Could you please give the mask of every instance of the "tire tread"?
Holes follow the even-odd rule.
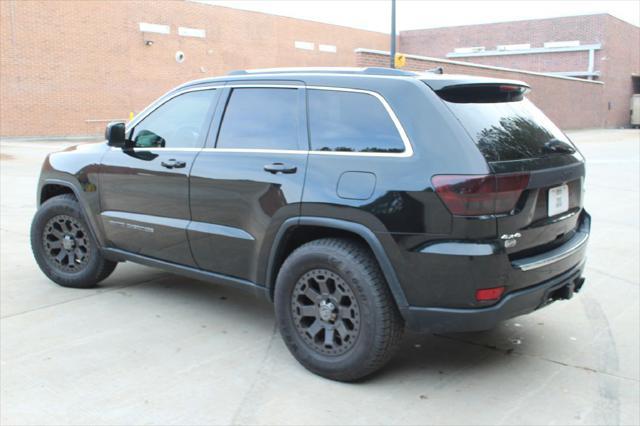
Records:
[[[48,210],[56,207],[69,209],[88,227],[80,206],[78,201],[74,194],[70,194],[66,193],[52,197],[43,203],[39,208],[34,217],[31,227],[31,234],[30,239],[32,251],[40,269],[52,280],[61,286],[75,288],[89,288],[93,287],[106,278],[112,273],[117,265],[117,263],[103,258],[100,253],[98,245],[89,229],[91,243],[95,246],[95,253],[96,261],[93,266],[94,270],[92,271],[85,270],[79,273],[80,275],[71,277],[66,274],[62,274],[52,269],[42,257],[41,248],[41,230],[37,225],[41,215],[46,215]]]
[[[331,252],[363,271],[366,278],[366,283],[372,291],[373,296],[371,302],[374,311],[380,315],[380,326],[375,330],[374,345],[370,348],[369,355],[356,369],[331,374],[330,378],[342,381],[353,381],[361,379],[380,369],[391,359],[398,349],[404,330],[404,324],[385,279],[376,260],[368,246],[356,240],[345,238],[323,238],[306,243],[295,249],[285,261],[284,266],[306,252]],[[315,372],[327,376],[326,372]]]

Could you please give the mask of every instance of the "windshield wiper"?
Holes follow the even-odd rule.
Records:
[[[557,153],[572,154],[576,152],[575,148],[567,143],[554,138],[545,143],[543,150],[548,153]]]

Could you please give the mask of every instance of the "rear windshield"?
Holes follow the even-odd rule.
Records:
[[[508,88],[504,91],[505,86],[494,86],[495,92],[492,97],[491,91],[484,90],[481,94],[476,90],[444,90],[437,92],[445,103],[465,128],[477,145],[488,162],[495,162],[538,158],[545,155],[544,145],[554,139],[571,144],[561,130],[556,126],[536,107],[520,93],[508,93]]]

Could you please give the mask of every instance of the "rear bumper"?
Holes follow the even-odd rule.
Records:
[[[500,322],[521,315],[526,314],[545,306],[556,300],[571,298],[574,292],[579,291],[584,281],[582,277],[585,263],[584,259],[579,265],[554,278],[539,284],[509,293],[498,303],[489,307],[468,309],[446,308],[409,307],[403,312],[407,326],[411,331],[426,332],[454,332],[487,330],[496,326]]]

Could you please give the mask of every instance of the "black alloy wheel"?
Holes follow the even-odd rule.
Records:
[[[109,276],[116,267],[117,262],[105,258],[85,218],[79,203],[74,195],[66,193],[52,197],[40,205],[33,219],[31,226],[31,246],[36,262],[45,275],[53,281],[62,286],[76,288],[91,288]]]
[[[42,239],[47,259],[51,265],[63,272],[78,272],[87,267],[89,258],[91,254],[91,247],[87,232],[84,227],[79,221],[72,217],[67,215],[56,215],[47,222],[44,228]]]
[[[292,314],[298,331],[308,345],[317,352],[329,355],[340,355],[351,349],[357,340],[360,329],[360,310],[356,297],[347,283],[337,274],[326,269],[314,269],[301,276],[294,288],[291,303]]]

